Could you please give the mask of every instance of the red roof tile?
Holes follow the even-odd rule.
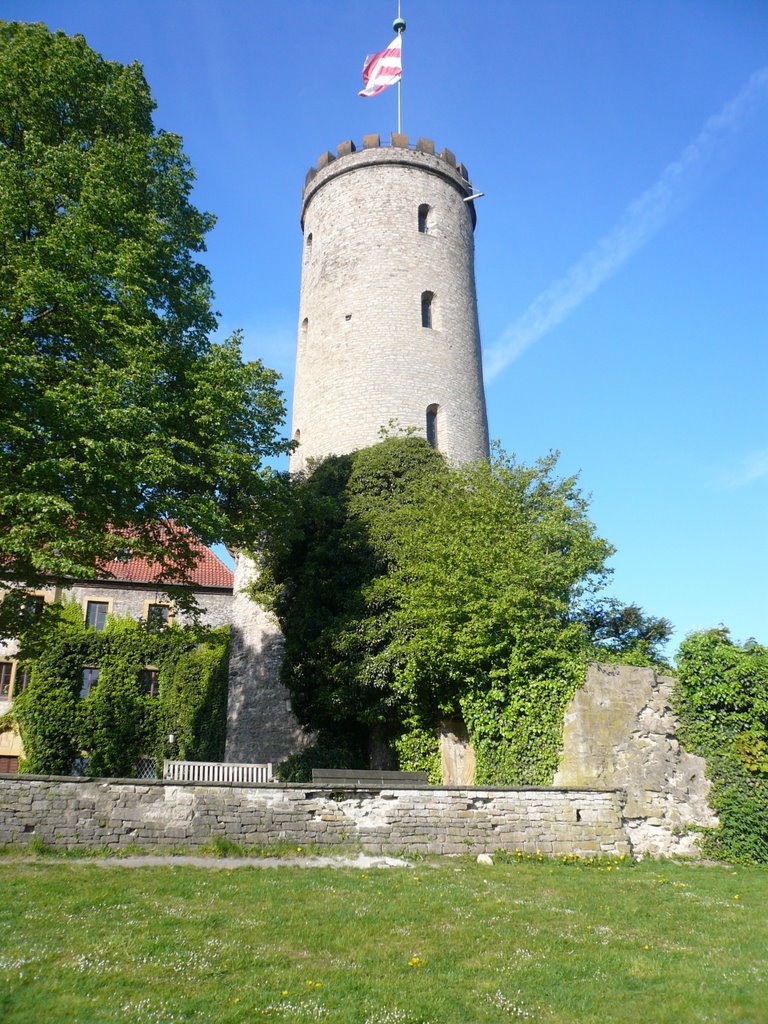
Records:
[[[233,589],[233,573],[216,555],[213,551],[193,538],[189,544],[198,557],[194,568],[189,574],[189,581],[193,586],[227,589]],[[167,573],[164,580],[161,564],[139,557],[132,557],[124,560],[116,559],[101,563],[100,568],[107,574],[107,578],[122,582],[145,583],[169,583]]]

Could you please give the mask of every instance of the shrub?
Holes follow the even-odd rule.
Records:
[[[742,646],[735,644],[725,627],[689,635],[681,646],[678,661],[678,681],[673,698],[681,722],[679,737],[688,749],[706,759],[707,773],[712,782],[711,803],[720,820],[720,826],[707,832],[702,839],[702,848],[709,856],[739,863],[768,863],[768,675],[768,649],[751,641]]]

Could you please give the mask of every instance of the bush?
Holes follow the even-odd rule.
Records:
[[[258,553],[261,575],[253,596],[271,605],[286,636],[283,679],[302,725],[323,737],[317,751],[341,745],[329,739],[338,735],[378,752],[387,743],[402,765],[436,774],[434,733],[441,718],[463,718],[476,752],[480,781],[501,784],[540,784],[550,782],[556,769],[565,707],[583,676],[589,648],[585,623],[575,615],[583,600],[602,584],[611,547],[597,535],[574,478],[557,478],[554,455],[528,468],[498,451],[490,461],[452,469],[424,439],[392,436],[377,446],[322,461],[308,477],[292,479],[287,485],[286,513]]]
[[[720,820],[720,826],[704,834],[702,850],[711,857],[739,863],[768,863],[768,673],[768,649],[751,641],[742,646],[733,643],[728,630],[723,627],[690,635],[681,645],[678,661],[678,681],[673,698],[680,721],[679,738],[690,751],[705,758],[712,785],[710,801]]]
[[[342,769],[347,768],[351,769],[368,768],[367,760],[360,751],[355,751],[343,746],[334,747],[323,742],[292,755],[275,767],[274,774],[277,780],[283,782],[312,782],[312,768]]]

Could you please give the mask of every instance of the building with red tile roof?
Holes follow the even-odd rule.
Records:
[[[95,629],[103,629],[108,616],[129,616],[140,621],[158,624],[176,623],[182,625],[190,623],[190,615],[175,606],[164,588],[169,585],[168,574],[158,562],[140,557],[109,560],[102,564],[92,580],[74,582],[64,587],[49,586],[36,591],[33,600],[44,602],[76,601],[81,607],[85,621]],[[190,546],[196,557],[196,563],[188,576],[188,585],[196,598],[200,623],[213,627],[229,625],[232,617],[233,587],[233,573],[213,551],[197,540],[191,539]],[[0,715],[9,710],[14,692],[21,684],[21,669],[17,658],[18,646],[15,639],[0,643]],[[16,771],[21,750],[20,738],[13,730],[0,733],[0,771]]]

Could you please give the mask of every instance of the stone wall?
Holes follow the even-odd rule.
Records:
[[[444,785],[472,786],[475,782],[476,756],[463,720],[452,719],[440,721],[438,731],[441,759],[441,780]]]
[[[444,787],[375,791],[353,788],[306,787],[295,785],[242,786],[6,776],[0,779],[0,843],[29,843],[36,838],[55,847],[197,847],[219,837],[246,844],[285,842],[299,846],[353,844],[368,852],[451,854],[514,850],[551,855],[627,855],[633,852],[623,825],[621,793],[556,789],[465,789]]]
[[[241,553],[236,558],[230,653],[226,760],[230,762],[278,763],[307,744],[308,739],[291,709],[290,695],[279,679],[285,641],[273,616],[248,596],[248,588],[257,571],[251,558]]]
[[[674,679],[656,674],[652,669],[621,665],[591,664],[584,685],[577,692],[565,715],[562,758],[554,782],[559,786],[619,788],[627,795],[624,810],[625,825],[633,847],[651,855],[697,856],[696,829],[718,824],[708,804],[709,782],[705,776],[705,760],[686,752],[676,737],[678,723],[670,703]]]
[[[85,609],[88,600],[110,602],[110,614],[117,616],[129,616],[137,620],[146,620],[147,603],[169,603],[169,598],[161,586],[147,585],[114,581],[94,581],[77,585],[63,591],[62,597],[66,600],[76,600]],[[195,594],[201,613],[200,618],[204,624],[213,628],[229,624],[231,619],[232,591],[226,588],[195,588]],[[189,625],[192,620],[185,612],[179,610],[174,613],[174,621],[179,625]]]

